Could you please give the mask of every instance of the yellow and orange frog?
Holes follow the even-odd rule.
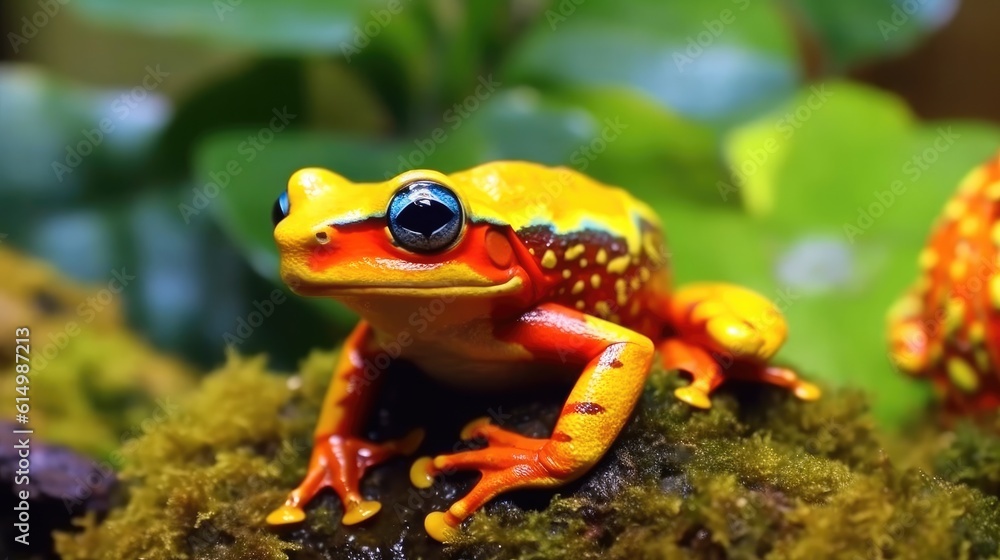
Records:
[[[302,521],[303,507],[322,487],[331,486],[344,503],[344,524],[355,524],[379,512],[380,503],[363,498],[358,483],[367,469],[395,455],[415,452],[423,435],[418,429],[400,440],[377,443],[361,438],[369,403],[382,374],[368,365],[384,345],[398,345],[401,356],[437,379],[482,390],[527,386],[541,379],[563,379],[574,384],[549,438],[528,438],[480,419],[468,423],[460,437],[486,439],[487,448],[416,460],[410,472],[414,485],[428,488],[438,472],[476,469],[483,475],[470,492],[445,511],[428,514],[424,526],[433,539],[449,541],[461,522],[495,496],[517,488],[558,486],[585,474],[608,450],[635,408],[656,351],[666,368],[684,371],[693,379],[675,395],[694,407],[709,408],[709,395],[727,378],[757,381],[787,388],[803,400],[817,399],[820,391],[790,370],[768,364],[785,339],[787,326],[776,307],[758,294],[730,284],[703,283],[670,290],[670,272],[658,219],[650,209],[621,189],[604,185],[572,170],[521,162],[494,162],[448,176],[431,170],[413,170],[381,183],[356,184],[332,172],[314,167],[295,172],[274,208],[274,236],[280,252],[282,279],[298,294],[336,298],[363,318],[344,344],[315,432],[315,445],[305,479],[267,519],[277,525]],[[425,305],[434,311],[434,320],[414,325],[412,312]]]
[[[931,379],[949,411],[972,415],[1000,407],[1000,153],[965,177],[957,193],[947,204],[919,258],[923,274],[913,287],[901,298],[889,313],[890,354],[896,365],[908,374]]]

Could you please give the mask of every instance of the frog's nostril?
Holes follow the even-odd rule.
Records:
[[[329,242],[329,236],[327,232],[323,231],[320,231],[315,234],[316,241],[321,244],[325,244]]]

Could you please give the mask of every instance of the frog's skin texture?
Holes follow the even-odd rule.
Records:
[[[315,447],[305,479],[267,519],[274,525],[303,520],[302,506],[324,486],[332,486],[345,504],[344,524],[357,523],[379,511],[380,503],[363,499],[358,484],[365,470],[393,455],[412,453],[422,440],[419,430],[398,441],[375,443],[360,439],[368,403],[382,377],[387,348],[441,380],[487,391],[520,386],[542,379],[576,380],[549,439],[526,438],[479,419],[469,423],[460,436],[486,438],[488,448],[416,460],[410,473],[414,485],[428,487],[437,473],[453,470],[479,470],[483,476],[471,491],[447,510],[428,515],[424,526],[434,539],[448,540],[461,522],[497,494],[518,488],[558,486],[582,475],[602,457],[632,413],[657,350],[667,367],[687,372],[693,381],[675,394],[697,408],[710,408],[709,394],[726,378],[753,380],[788,388],[802,399],[817,399],[820,391],[788,370],[767,364],[787,336],[785,321],[773,303],[746,289],[724,284],[696,284],[670,292],[670,273],[658,219],[648,207],[620,189],[607,186],[571,170],[520,162],[495,162],[450,175],[427,170],[413,170],[382,183],[356,184],[330,171],[312,168],[296,171],[275,208],[275,238],[281,255],[281,277],[298,294],[336,298],[364,318],[346,342],[315,431]]]
[[[1000,154],[964,177],[958,191],[946,205],[919,260],[922,271],[920,278],[889,312],[889,332],[890,355],[899,369],[916,377],[929,378],[948,409],[954,412],[974,415],[1000,406]]]

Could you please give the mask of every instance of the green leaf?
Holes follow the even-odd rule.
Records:
[[[505,77],[554,87],[588,85],[621,85],[636,89],[679,114],[714,122],[732,121],[772,104],[793,91],[798,81],[797,56],[790,32],[774,3],[743,0],[712,0],[705,2],[665,2],[661,0],[643,0],[632,2],[553,2],[525,41],[513,55]]]
[[[199,38],[274,52],[340,52],[342,43],[352,44],[355,34],[354,25],[363,24],[362,18],[368,14],[357,3],[329,0],[292,0],[284,2],[270,2],[263,0],[175,0],[167,3],[154,0],[77,0],[71,6],[86,18],[104,24],[160,35]]]
[[[957,9],[958,0],[907,1],[903,0],[844,0],[833,2],[826,0],[794,0],[793,5],[799,17],[821,41],[826,61],[832,71],[842,71],[852,65],[872,59],[900,53],[913,46],[918,40],[946,23]]]
[[[877,415],[884,421],[898,425],[918,412],[927,399],[927,387],[907,380],[888,364],[883,318],[889,306],[917,276],[916,259],[936,216],[957,187],[960,178],[994,152],[1000,141],[1000,128],[966,123],[918,123],[901,100],[880,91],[846,82],[833,82],[808,88],[786,106],[734,132],[726,139],[725,152],[747,208],[760,219],[776,250],[769,261],[771,289],[789,289],[798,296],[786,311],[791,327],[785,355],[808,372],[834,383],[859,385],[874,395]]]
[[[29,65],[13,65],[0,68],[0,97],[3,101],[3,109],[0,113],[0,126],[5,132],[0,138],[0,182],[7,188],[32,196],[49,196],[66,199],[74,196],[101,195],[113,192],[107,185],[139,171],[151,149],[153,140],[167,123],[172,111],[166,100],[154,93],[144,92],[141,101],[128,91],[102,90],[65,82]]]

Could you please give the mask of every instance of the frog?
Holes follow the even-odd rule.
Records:
[[[890,361],[904,374],[930,383],[947,417],[978,416],[1000,408],[1000,152],[964,176],[932,227],[927,241],[918,258],[919,274],[917,279],[891,307],[887,315],[887,334]]]
[[[449,174],[427,169],[409,170],[382,182],[356,183],[328,169],[306,168],[296,171],[274,204],[272,214],[282,280],[298,295],[334,298],[362,318],[345,342],[316,425],[314,446],[304,479],[265,520],[276,527],[305,520],[303,506],[325,487],[332,487],[344,505],[343,524],[354,525],[376,514],[382,505],[361,495],[359,482],[366,471],[394,456],[414,454],[424,437],[419,428],[398,439],[375,443],[361,436],[372,398],[392,357],[409,362],[437,381],[472,391],[530,390],[544,379],[571,386],[549,438],[529,438],[482,418],[473,419],[460,431],[460,438],[486,440],[485,448],[415,459],[409,473],[413,486],[430,489],[439,474],[469,469],[482,475],[469,492],[446,510],[428,513],[423,524],[429,536],[445,543],[459,535],[461,523],[497,495],[520,488],[554,488],[581,477],[603,457],[634,411],[657,353],[665,369],[683,372],[691,381],[675,390],[676,398],[699,410],[711,407],[710,395],[728,378],[780,386],[802,400],[817,400],[821,390],[791,369],[771,363],[787,336],[787,323],[776,305],[755,291],[732,284],[705,281],[672,289],[672,271],[660,221],[651,208],[622,188],[602,183],[573,169],[520,161],[500,161]]]

